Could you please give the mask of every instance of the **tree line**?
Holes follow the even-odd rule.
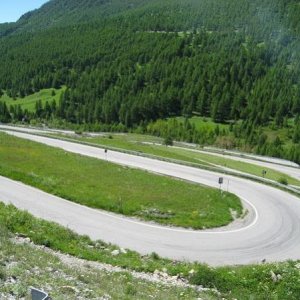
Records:
[[[114,0],[110,4],[106,1],[52,1],[41,10],[28,14],[15,24],[0,26],[0,93],[5,93],[13,98],[22,98],[45,88],[58,88],[63,85],[68,86],[58,104],[37,102],[34,114],[18,107],[8,107],[2,103],[0,107],[0,121],[40,119],[57,119],[80,126],[129,130],[143,128],[150,124],[178,116],[190,117],[194,115],[211,118],[216,122],[235,124],[232,134],[244,135],[243,141],[260,152],[281,155],[287,149],[275,153],[272,142],[266,140],[260,144],[259,128],[273,124],[278,128],[289,128],[288,120],[298,120],[300,112],[300,38],[297,1],[269,0],[258,1],[240,0],[223,1],[211,0],[124,1]],[[192,128],[183,127],[180,139],[204,142],[216,141],[217,133],[199,133]],[[299,148],[298,125],[295,121],[294,127],[295,135],[292,139],[295,148]],[[61,4],[66,8],[66,19],[60,19]],[[39,24],[40,14],[45,15],[45,24]],[[99,20],[97,11],[103,18]],[[280,142],[275,146],[280,149]]]

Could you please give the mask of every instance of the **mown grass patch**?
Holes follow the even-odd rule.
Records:
[[[197,130],[214,131],[218,126],[222,131],[223,129],[225,130],[229,129],[229,125],[227,124],[220,123],[216,123],[210,118],[194,116],[188,119],[188,120],[192,126],[193,124]],[[183,117],[176,117],[175,119],[182,124],[184,124],[185,120],[185,118]]]
[[[7,177],[18,180],[48,192],[87,206],[98,208],[130,216],[136,216],[142,219],[155,221],[159,223],[178,226],[196,228],[208,228],[226,225],[232,221],[231,210],[236,211],[238,216],[242,214],[242,206],[238,197],[229,193],[221,193],[215,189],[163,176],[156,175],[143,171],[113,164],[108,162],[73,154],[33,142],[21,139],[4,134],[0,134],[0,174]]]
[[[35,112],[35,106],[37,101],[41,100],[43,107],[48,100],[49,104],[54,100],[58,104],[61,94],[65,89],[65,87],[64,87],[60,89],[44,89],[38,92],[28,96],[23,97],[25,98],[20,98],[14,99],[5,94],[1,97],[0,98],[0,102],[5,102],[8,106],[12,105],[15,106],[20,105],[23,110],[27,109],[30,112]]]

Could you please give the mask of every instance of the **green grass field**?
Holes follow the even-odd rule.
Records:
[[[26,109],[31,112],[35,112],[35,105],[38,100],[41,100],[44,106],[47,100],[50,103],[54,100],[58,103],[61,93],[65,90],[65,87],[64,87],[60,89],[44,89],[38,92],[23,98],[12,99],[6,94],[5,94],[0,98],[0,102],[5,102],[8,106],[13,105],[20,105],[24,110]],[[52,96],[52,91],[56,92],[54,96]]]
[[[158,156],[165,158],[170,158],[187,162],[210,166],[215,165],[228,168],[246,173],[247,174],[254,175],[262,178],[262,170],[266,170],[267,172],[266,178],[278,182],[281,178],[285,178],[289,184],[293,185],[300,186],[300,182],[298,180],[273,169],[261,167],[257,165],[233,160],[228,157],[219,157],[205,153],[191,151],[183,148],[167,147],[163,145],[152,145],[143,143],[143,141],[151,143],[163,143],[162,139],[154,137],[135,134],[107,134],[102,137],[86,137],[82,136],[72,137],[78,140],[104,146],[109,146],[127,150],[130,150]]]
[[[274,141],[278,136],[285,146],[290,146],[292,143],[293,133],[292,129],[294,126],[294,118],[287,119],[288,127],[277,127],[273,124],[270,123],[268,126],[262,126],[262,132],[268,137],[269,141]],[[214,122],[211,118],[202,117],[196,116],[192,116],[194,117],[188,118],[188,120],[192,126],[193,124],[197,130],[201,132],[205,132],[214,131],[217,127],[221,130],[229,131],[230,126],[229,124],[219,123]],[[182,117],[176,117],[175,119],[184,125],[185,119],[186,118]],[[226,136],[232,136],[232,133],[230,133]],[[237,124],[241,124],[241,119]]]
[[[215,123],[211,118],[199,117],[195,116],[188,119],[191,125],[194,125],[197,130],[202,131],[202,130],[207,131],[211,131],[215,130],[218,125],[220,130],[229,128],[228,124]],[[185,120],[185,118],[183,117],[176,117],[176,120],[184,124]]]
[[[4,134],[0,134],[0,174],[29,184],[51,193],[91,207],[98,208],[131,216],[136,216],[142,219],[155,221],[159,223],[192,228],[207,228],[225,225],[232,221],[231,210],[235,210],[239,216],[242,212],[242,207],[240,201],[236,196],[227,193],[221,194],[218,190],[199,185],[186,182],[167,177],[156,175],[143,171],[120,166],[110,163],[65,152],[61,150],[21,139]]]

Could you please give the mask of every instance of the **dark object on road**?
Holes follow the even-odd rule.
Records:
[[[34,288],[31,288],[31,294],[32,300],[51,300],[48,294],[44,292]]]

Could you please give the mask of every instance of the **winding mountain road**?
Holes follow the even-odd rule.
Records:
[[[294,178],[300,181],[300,168],[280,164],[280,162],[276,163],[247,158],[230,155],[226,154],[227,153],[222,154],[213,152],[203,151],[193,150],[201,153],[224,158],[236,161],[252,164],[260,166],[262,168],[267,168],[275,170]]]
[[[175,259],[204,262],[213,265],[246,264],[259,262],[264,259],[268,261],[280,261],[288,259],[300,259],[300,199],[283,191],[265,185],[240,178],[225,175],[225,183],[229,182],[229,191],[239,196],[250,210],[249,221],[238,228],[231,228],[207,231],[196,231],[166,227],[142,222],[105,212],[78,205],[0,176],[0,199],[6,203],[11,203],[19,208],[27,210],[36,216],[59,223],[81,234],[87,234],[93,239],[99,239],[116,244],[122,247],[132,249],[144,254],[154,252],[164,257]],[[218,188],[218,177],[224,175],[212,172],[167,162],[111,151],[106,156],[103,149],[39,136],[35,136],[28,133],[15,132],[2,129],[9,134],[55,147],[71,152],[104,160],[131,167],[143,169],[163,175],[167,175]]]

